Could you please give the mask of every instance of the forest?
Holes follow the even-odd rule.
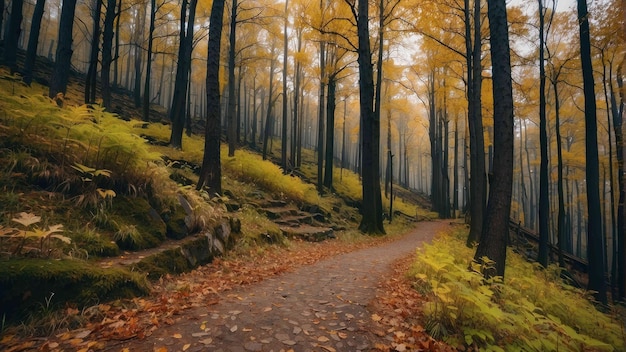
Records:
[[[73,323],[44,324],[33,315],[29,326],[24,315],[54,305],[98,303],[100,314],[112,316],[100,301],[167,293],[163,279],[187,271],[195,281],[199,264],[232,266],[215,258],[270,245],[293,246],[288,238],[317,242],[339,241],[340,252],[378,245],[425,220],[446,219],[455,224],[445,231],[449,243],[435,237],[406,271],[412,281],[403,298],[430,294],[431,301],[417,315],[430,317],[423,329],[409,328],[388,347],[374,343],[373,350],[444,350],[461,346],[474,350],[553,350],[564,337],[566,350],[625,350],[623,307],[626,297],[626,178],[623,135],[626,8],[623,1],[385,0],[280,0],[0,0],[0,137],[0,187],[0,273],[1,333],[8,331],[0,345],[15,350],[30,343],[23,336],[55,333],[60,342],[48,342],[47,349],[63,348],[58,328],[73,330]],[[522,287],[532,286],[525,270],[539,276],[546,288],[575,292],[589,307],[576,319],[539,304],[549,293],[520,301]],[[545,335],[522,346],[501,323],[516,321],[524,311],[527,335],[545,325]],[[594,327],[577,326],[575,319],[598,320],[595,329],[607,329],[607,336],[593,337]],[[35,276],[52,287],[37,293],[27,283]],[[139,335],[126,316],[125,334]],[[481,294],[468,294],[456,282],[464,282]],[[147,260],[143,252],[159,248],[159,256]],[[376,325],[395,319],[374,313]],[[318,340],[322,350],[354,350],[343,345],[327,348]],[[492,313],[495,302],[503,306],[501,313]],[[303,258],[318,253],[307,247]],[[518,256],[535,264],[528,269]],[[12,330],[20,324],[37,328]],[[493,314],[479,319],[477,311]]]

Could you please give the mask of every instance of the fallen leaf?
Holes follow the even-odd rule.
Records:
[[[326,346],[318,346],[324,349],[329,352],[336,352],[336,349],[332,348],[334,347]]]
[[[213,342],[211,337],[206,339],[200,340],[199,342],[205,345],[209,345]]]
[[[190,344],[185,344],[182,349],[184,351],[185,351],[192,345]]]
[[[321,337],[318,337],[317,341],[322,342],[328,342],[329,340],[328,338],[324,336],[319,336]]]
[[[239,326],[235,325],[231,327],[230,330],[232,332],[236,332],[238,329],[238,327]]]
[[[183,336],[179,333],[177,333],[172,336],[172,337],[177,339],[181,339],[182,337]]]
[[[79,339],[83,339],[93,332],[90,330],[84,330],[82,331],[81,331],[74,336],[74,338]]]
[[[206,328],[206,321],[205,321],[200,325],[200,329],[202,330],[205,330]]]
[[[154,351],[155,352],[166,352],[168,351],[166,347],[157,347],[159,348],[155,348]]]
[[[272,310],[272,308],[271,307],[267,307],[263,309],[263,312],[268,312]]]
[[[376,322],[379,322],[382,318],[377,314],[372,314],[371,319]]]
[[[406,350],[406,345],[404,344],[400,344],[395,347],[395,351],[400,352],[405,352]]]

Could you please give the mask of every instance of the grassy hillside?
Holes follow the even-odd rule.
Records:
[[[280,168],[250,150],[237,150],[235,157],[227,157],[225,146],[222,150],[223,185],[224,195],[218,196],[195,190],[204,142],[201,136],[184,136],[182,151],[166,147],[170,132],[169,126],[158,122],[146,123],[107,112],[101,106],[73,104],[81,88],[74,83],[70,86],[71,98],[66,99],[63,109],[46,97],[47,87],[36,83],[27,88],[19,79],[0,68],[0,133],[0,269],[13,275],[3,275],[0,284],[0,300],[6,320],[23,319],[24,312],[35,310],[46,302],[61,306],[68,302],[82,306],[111,296],[109,289],[127,284],[131,289],[118,291],[122,294],[144,294],[150,291],[146,275],[102,266],[101,262],[137,251],[150,249],[203,231],[211,231],[226,219],[237,219],[242,229],[229,240],[232,247],[241,248],[288,242],[276,224],[267,218],[261,207],[268,200],[279,200],[298,208],[315,208],[334,229],[356,229],[360,216],[357,209],[345,203],[344,199],[360,200],[360,185],[357,175],[344,171],[341,181],[336,182],[336,193],[320,196],[312,185],[297,177],[283,174]],[[8,287],[24,287],[41,279],[38,275],[43,275],[45,287],[24,299]],[[76,294],[66,294],[51,281],[64,276],[68,267],[77,271],[70,281],[76,283],[66,288]],[[118,96],[123,116],[138,116],[122,96]],[[416,206],[398,201],[394,207],[407,214],[417,214]],[[103,287],[100,292],[81,293],[80,285]],[[153,263],[134,267],[159,273]],[[399,220],[389,231],[395,232],[406,224]],[[345,231],[346,238],[354,238],[356,231]],[[175,266],[178,259],[162,260]]]

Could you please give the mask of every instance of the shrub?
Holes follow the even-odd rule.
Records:
[[[624,330],[615,319],[596,310],[585,291],[571,287],[559,278],[558,269],[552,266],[544,270],[536,264],[529,263],[511,251],[507,254],[507,277],[504,282],[499,278],[485,280],[480,273],[480,268],[467,269],[474,252],[465,246],[466,230],[452,234],[445,234],[434,240],[432,245],[426,245],[417,257],[409,274],[413,281],[416,289],[426,294],[429,299],[423,309],[427,320],[425,327],[435,338],[442,338],[451,343],[493,350],[532,351],[558,350],[563,351],[626,349]]]

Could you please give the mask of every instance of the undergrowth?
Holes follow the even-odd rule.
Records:
[[[504,351],[626,351],[626,333],[616,314],[603,314],[594,307],[589,293],[564,283],[560,277],[560,268],[553,265],[544,270],[537,263],[530,263],[512,251],[507,254],[506,279],[485,280],[478,268],[469,269],[473,250],[465,246],[466,229],[451,233],[443,234],[429,245],[425,245],[417,257],[409,274],[416,290],[426,295],[428,302],[424,304],[425,327],[434,338],[442,339],[453,345],[470,347],[481,350]]]

